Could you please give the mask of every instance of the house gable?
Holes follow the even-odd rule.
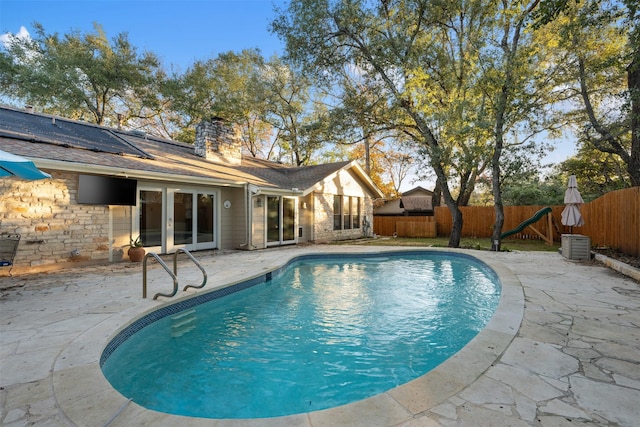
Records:
[[[358,196],[367,196],[373,199],[381,198],[383,194],[375,185],[368,176],[356,162],[352,161],[346,163],[339,168],[306,188],[303,192],[304,195],[314,192],[318,192]]]

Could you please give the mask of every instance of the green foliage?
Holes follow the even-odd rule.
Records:
[[[543,206],[562,205],[564,200],[564,194],[567,186],[556,177],[544,180],[540,180],[536,177],[526,181],[522,181],[503,188],[503,200],[505,205],[523,206],[530,205],[539,205]]]
[[[557,35],[558,48],[555,60],[563,65],[561,76],[557,83],[565,88],[566,97],[574,103],[564,117],[578,129],[581,144],[588,144],[599,151],[616,156],[625,166],[627,176],[623,179],[633,185],[640,185],[640,96],[640,69],[640,48],[638,42],[638,19],[636,1],[617,2],[602,0],[588,0],[580,2],[567,2],[555,18],[547,24]]]
[[[121,33],[109,41],[101,27],[96,24],[93,33],[82,34],[74,31],[61,37],[57,34],[47,34],[41,24],[35,24],[36,37],[32,39],[11,36],[5,50],[0,53],[0,94],[11,99],[37,105],[47,111],[73,118],[83,118],[102,125],[108,117],[115,122],[118,111],[126,109],[127,105],[136,99],[142,99],[149,103],[144,90],[157,76],[160,64],[156,56],[150,53],[138,54],[125,33]]]
[[[297,166],[310,164],[315,153],[331,138],[326,106],[317,99],[318,94],[312,90],[314,85],[311,80],[298,69],[274,56],[266,65],[266,71],[264,75],[265,94],[268,102],[266,110],[266,119],[276,130],[276,142],[279,148],[278,159]]]
[[[491,175],[499,190],[501,151],[512,151],[532,142],[505,138],[509,132],[524,131],[530,136],[549,126],[544,109],[549,97],[539,95],[551,86],[549,75],[545,73],[545,44],[539,45],[527,27],[539,0],[498,2],[489,0],[454,1],[394,0],[378,2],[356,1],[292,0],[273,23],[273,28],[287,44],[288,56],[325,83],[339,85],[342,103],[340,128],[351,131],[362,141],[379,138],[381,131],[393,131],[411,140],[419,150],[425,164],[433,171],[444,198],[454,217],[454,231],[451,242],[455,247],[461,225],[461,216],[456,206],[467,204],[477,181],[491,168]],[[426,166],[419,176],[430,174]],[[522,164],[528,156],[521,156],[518,160]]]
[[[610,153],[605,153],[595,148],[589,144],[582,144],[579,149],[576,155],[557,165],[556,170],[556,175],[567,177],[570,175],[576,175],[580,192],[584,200],[588,202],[597,198],[609,192],[631,186],[625,168],[625,164],[621,161],[620,157]]]

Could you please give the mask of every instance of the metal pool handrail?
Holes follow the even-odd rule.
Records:
[[[199,289],[204,287],[207,281],[207,273],[201,265],[189,251],[185,249],[181,248],[174,253],[173,264],[173,271],[176,277],[177,275],[177,255],[181,252],[186,254],[194,263],[201,271],[203,274],[203,282],[199,285],[188,285],[183,288],[183,291],[185,291],[189,288]]]
[[[203,282],[199,285],[186,285],[183,290],[185,291],[189,288],[194,288],[199,289],[204,287],[207,281],[207,274],[202,266],[188,250],[180,248],[173,255],[173,273],[163,260],[159,257],[158,253],[150,252],[146,254],[143,260],[143,298],[146,298],[147,292],[147,260],[149,256],[151,256],[156,259],[159,263],[172,278],[174,283],[173,292],[169,294],[158,293],[153,297],[154,301],[158,296],[174,297],[178,290],[177,267],[177,255],[180,253],[185,253],[203,273]]]
[[[169,294],[158,293],[154,295],[153,300],[158,299],[156,298],[160,296],[173,297],[177,293],[178,287],[178,282],[177,277],[169,268],[164,261],[160,258],[158,254],[153,252],[149,252],[144,256],[143,263],[143,298],[146,298],[147,292],[147,259],[151,256],[157,260],[158,262],[173,279],[173,293]]]

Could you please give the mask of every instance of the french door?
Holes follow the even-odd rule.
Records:
[[[294,198],[279,196],[267,196],[266,225],[267,223],[267,245],[292,244],[296,242],[296,199]]]
[[[141,188],[139,192],[138,227],[143,244],[148,250],[163,253],[172,252],[180,248],[190,250],[209,249],[217,247],[216,224],[216,193],[212,191],[206,191],[195,189],[161,188]]]

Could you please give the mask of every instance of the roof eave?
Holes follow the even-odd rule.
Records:
[[[241,187],[249,183],[245,181],[222,180],[208,177],[174,174],[126,169],[117,167],[106,166],[81,163],[73,163],[64,161],[44,159],[41,158],[25,157],[34,162],[37,167],[45,169],[92,174],[117,176],[133,179],[172,182],[176,182],[185,181],[191,184],[206,185],[212,185],[232,187]]]

